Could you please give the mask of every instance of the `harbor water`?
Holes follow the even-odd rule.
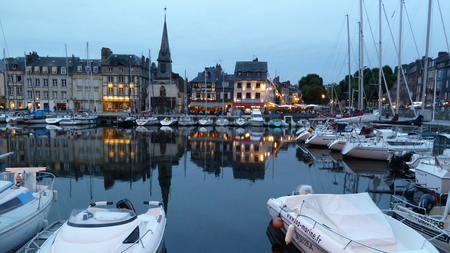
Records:
[[[388,173],[388,162],[354,160],[341,157],[339,153],[325,149],[313,148],[295,143],[295,130],[285,129],[250,128],[142,127],[125,129],[93,126],[64,128],[55,126],[44,126],[26,127],[17,126],[3,129],[0,141],[2,153],[15,152],[1,159],[1,172],[7,167],[45,166],[47,170],[57,176],[55,187],[58,193],[58,201],[52,204],[49,222],[67,219],[73,208],[85,208],[94,201],[118,201],[126,197],[132,202],[138,214],[146,211],[143,201],[154,200],[162,202],[167,214],[167,225],[165,235],[166,252],[284,252],[293,250],[274,243],[273,229],[269,228],[271,219],[266,204],[269,198],[290,194],[300,184],[310,184],[316,193],[345,193],[368,192],[376,204],[382,209],[388,209],[393,183],[385,178]]]

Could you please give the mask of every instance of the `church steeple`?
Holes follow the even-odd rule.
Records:
[[[170,52],[168,37],[166,21],[166,14],[165,12],[164,19],[164,24],[162,38],[161,43],[161,47],[159,53],[158,60],[157,58],[158,64],[158,68],[157,79],[170,79],[170,76],[172,72],[172,62]],[[166,8],[163,9],[166,11]]]

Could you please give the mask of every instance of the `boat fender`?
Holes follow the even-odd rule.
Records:
[[[293,235],[295,228],[296,227],[292,224],[290,224],[287,230],[285,238],[286,245],[288,245],[292,240]]]
[[[422,209],[417,210],[418,213],[425,214],[423,210],[425,209],[427,215],[435,205],[436,198],[431,194],[424,194],[420,199],[419,204],[418,206]]]
[[[280,229],[283,225],[283,221],[281,217],[277,217],[273,220],[272,224],[275,229]]]
[[[58,201],[58,194],[57,190],[53,190],[53,201],[56,202]]]
[[[44,219],[42,225],[43,228],[46,228],[48,225],[49,224],[47,219]]]

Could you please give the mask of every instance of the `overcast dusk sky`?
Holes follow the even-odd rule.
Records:
[[[294,85],[303,76],[314,73],[322,77],[325,84],[341,81],[348,73],[347,34],[346,14],[349,18],[351,53],[350,62],[352,74],[358,69],[359,53],[358,25],[360,14],[359,0],[283,0],[277,1],[239,0],[158,0],[103,1],[97,0],[58,1],[44,0],[36,1],[18,0],[3,2],[0,11],[0,19],[2,26],[0,45],[6,52],[6,57],[17,57],[35,51],[41,56],[66,56],[65,45],[67,45],[67,54],[87,58],[86,42],[89,42],[89,58],[100,58],[101,47],[108,47],[116,54],[132,54],[149,56],[149,49],[152,62],[156,61],[160,46],[165,13],[166,13],[169,41],[173,63],[173,71],[191,80],[206,67],[220,63],[225,72],[233,74],[236,61],[251,61],[256,57],[261,61],[268,61],[268,69],[271,79],[279,75],[282,81],[290,80]],[[402,63],[409,63],[425,55],[428,0],[405,0],[403,11],[402,52]],[[400,20],[400,0],[384,0],[382,16],[382,63],[393,68],[399,63],[396,51],[398,47]],[[363,0],[364,64],[368,68],[378,67],[379,15],[379,0]],[[449,51],[439,10],[440,4],[445,30],[450,29],[450,0],[433,0],[429,57],[435,58],[439,51]]]

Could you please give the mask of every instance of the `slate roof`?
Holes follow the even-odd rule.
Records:
[[[0,59],[0,73],[3,73],[4,71],[4,60]]]
[[[236,62],[235,69],[235,73],[236,81],[243,80],[256,80],[265,81],[267,80],[267,76],[268,66],[267,62],[261,62],[256,59],[257,60],[251,61],[240,61]],[[248,76],[247,73],[252,73]]]
[[[103,61],[102,65],[113,66],[123,65],[124,66],[140,66],[144,67],[146,66],[142,66],[141,58],[135,55],[125,54],[111,54],[108,59],[104,62]]]
[[[207,78],[206,82],[216,82],[217,80],[216,76],[216,72],[215,67],[214,67],[205,68],[205,70],[209,72],[209,76]],[[196,77],[189,82],[193,83],[198,83],[205,82],[204,70],[203,72],[199,72],[197,77]]]

